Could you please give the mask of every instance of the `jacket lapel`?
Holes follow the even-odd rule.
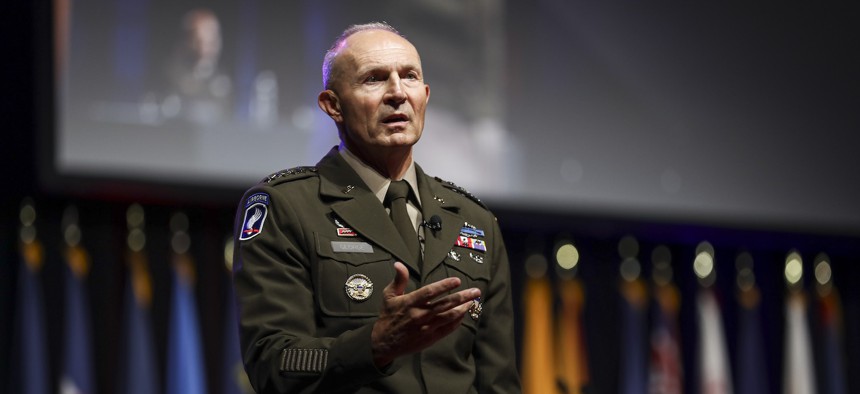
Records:
[[[411,261],[407,248],[378,198],[370,191],[362,180],[334,148],[317,164],[320,181],[320,195],[323,200],[335,200],[330,206],[333,212],[349,226],[359,234],[376,245],[380,246],[417,273],[421,272],[417,261]]]
[[[442,263],[456,241],[461,225],[465,222],[459,214],[460,206],[456,203],[457,199],[452,192],[446,189],[426,175],[420,167],[416,165],[417,174],[419,185],[419,193],[421,197],[423,221],[429,222],[434,215],[440,216],[442,225],[440,230],[432,230],[425,227],[424,232],[424,273],[432,272],[436,267]]]

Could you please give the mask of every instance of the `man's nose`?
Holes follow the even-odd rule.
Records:
[[[390,104],[395,105],[395,106],[401,104],[405,101],[407,97],[403,89],[402,85],[402,81],[397,73],[393,73],[389,78],[387,82],[387,87],[385,101]]]

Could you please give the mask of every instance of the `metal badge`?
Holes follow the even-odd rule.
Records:
[[[362,274],[355,274],[348,278],[345,284],[345,292],[350,299],[360,302],[364,301],[370,297],[373,291],[373,284],[368,277]]]
[[[471,318],[476,321],[479,319],[482,313],[482,303],[480,302],[481,298],[479,297],[472,301],[472,303],[469,309],[468,308],[468,312]]]
[[[354,237],[358,234],[351,228],[347,226],[342,223],[340,218],[333,214],[332,219],[336,227],[337,235],[340,237]]]
[[[461,257],[460,254],[453,250],[450,250],[448,254],[449,257],[455,261],[459,262]]]
[[[469,255],[473,260],[480,264],[483,264],[484,262],[483,256],[474,254],[470,252]]]
[[[353,185],[347,185],[342,191],[342,193],[347,194],[351,192],[351,191],[355,189],[355,186]]]

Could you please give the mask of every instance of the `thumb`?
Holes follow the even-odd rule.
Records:
[[[394,262],[395,276],[393,280],[385,288],[383,292],[386,299],[398,296],[403,295],[407,284],[409,275],[408,270],[401,262]]]

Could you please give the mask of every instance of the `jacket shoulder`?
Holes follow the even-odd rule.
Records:
[[[461,187],[450,181],[445,180],[438,177],[433,177],[434,180],[438,182],[444,187],[449,190],[455,193],[463,196],[467,198],[475,203],[479,206],[488,211],[489,209],[480,199],[465,189]]]
[[[294,181],[311,177],[318,177],[318,172],[317,167],[311,166],[301,166],[275,172],[262,179],[257,185],[274,186],[279,184]]]

